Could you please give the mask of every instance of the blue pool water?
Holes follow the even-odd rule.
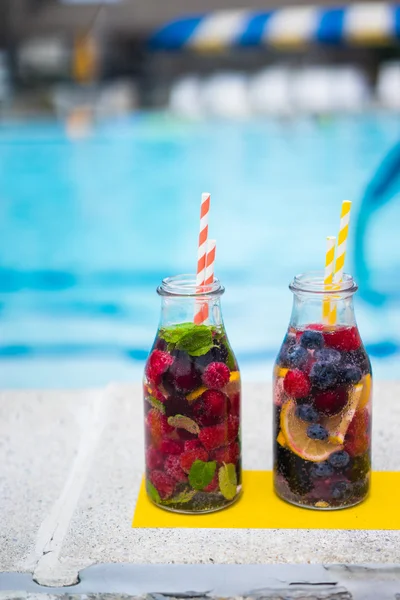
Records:
[[[209,234],[217,239],[217,273],[227,288],[223,303],[226,326],[246,379],[266,380],[271,378],[271,366],[288,322],[292,297],[286,286],[295,273],[322,267],[326,234],[336,234],[341,199],[353,199],[354,205],[347,269],[361,276],[356,309],[361,332],[371,354],[377,377],[399,378],[400,338],[400,254],[399,250],[400,184],[396,168],[384,200],[362,201],[367,186],[388,152],[400,141],[400,116],[377,115],[314,120],[187,123],[158,115],[142,115],[98,125],[87,139],[69,140],[61,123],[49,122],[0,125],[0,387],[56,387],[99,386],[113,380],[137,381],[156,330],[160,303],[154,289],[165,275],[194,271],[195,265],[200,193],[207,190],[213,194]]]

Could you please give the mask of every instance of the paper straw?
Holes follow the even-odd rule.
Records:
[[[207,254],[206,259],[205,278],[204,285],[211,285],[214,280],[214,270],[216,251],[216,240],[210,239],[207,243]],[[209,312],[208,303],[204,302],[195,316],[195,323],[200,324],[204,322],[209,316]]]
[[[201,200],[200,223],[200,227],[198,249],[198,257],[197,268],[196,283],[199,287],[204,284],[205,278],[206,256],[207,252],[208,228],[208,221],[210,206],[210,193],[203,193]]]
[[[332,283],[337,284],[341,283],[343,276],[346,253],[347,242],[350,218],[351,205],[351,201],[343,201],[342,206],[339,230],[338,241],[336,255],[335,270]],[[337,313],[336,305],[334,305],[330,313],[329,321],[332,324],[336,323]]]
[[[328,286],[331,286],[333,282],[334,266],[334,261],[336,238],[335,236],[328,236],[326,239],[326,255],[325,260],[324,283],[325,289],[329,289]],[[329,322],[329,315],[331,311],[331,305],[328,297],[324,299],[323,306],[323,322]]]

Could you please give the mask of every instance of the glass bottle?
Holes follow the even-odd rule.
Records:
[[[312,272],[297,276],[289,286],[294,295],[293,309],[288,330],[275,363],[273,383],[274,417],[274,487],[278,496],[290,503],[304,507],[326,510],[345,508],[362,502],[369,493],[371,462],[371,399],[372,393],[371,364],[359,334],[353,308],[353,296],[358,288],[351,275],[344,275],[342,282],[328,291],[324,288],[322,272]]]
[[[189,513],[203,513],[219,510],[233,503],[239,496],[241,489],[240,407],[241,399],[241,385],[239,368],[226,334],[219,301],[225,289],[216,278],[211,285],[198,287],[194,275],[177,275],[163,280],[157,291],[161,298],[161,318],[157,334],[145,367],[144,389],[146,487],[148,496],[154,504],[171,511]],[[205,311],[202,324],[195,324],[193,316],[200,311]]]

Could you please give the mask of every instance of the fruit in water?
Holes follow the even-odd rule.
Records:
[[[196,417],[200,417],[200,420],[203,425],[209,425],[216,424],[226,417],[228,408],[228,399],[226,395],[220,391],[216,390],[207,390],[193,406],[193,412]]]
[[[182,482],[187,481],[187,474],[183,470],[181,466],[181,461],[179,456],[174,455],[170,455],[165,459],[164,468],[165,472],[177,482]]]
[[[160,383],[162,376],[166,371],[173,363],[174,359],[169,353],[156,349],[151,353],[146,366],[146,374],[147,378],[152,384],[157,385]]]
[[[154,469],[158,469],[163,466],[163,461],[164,459],[162,454],[158,450],[153,447],[149,447],[146,452],[146,462],[147,468],[152,470]]]
[[[164,403],[165,413],[167,417],[174,416],[178,414],[188,416],[192,416],[192,410],[191,406],[184,395],[182,393],[174,391],[174,392]]]
[[[150,475],[149,478],[151,482],[157,490],[162,500],[172,496],[175,486],[175,481],[168,475],[162,471],[158,470],[153,470]]]
[[[357,350],[361,345],[361,340],[358,331],[356,327],[340,327],[330,330],[324,331],[323,335],[326,346],[334,348],[338,350],[345,351]]]
[[[178,455],[182,453],[184,449],[184,445],[181,441],[177,441],[166,439],[165,439],[161,442],[159,450],[164,454]]]
[[[222,447],[217,449],[212,452],[212,459],[217,461],[219,463],[231,463],[236,464],[239,457],[240,453],[239,445],[235,442],[228,446]]]
[[[331,494],[333,499],[340,500],[345,499],[349,497],[351,493],[352,484],[350,482],[346,481],[341,481],[334,483],[332,486]]]
[[[163,440],[164,436],[169,435],[167,434],[172,433],[173,429],[168,423],[166,416],[161,413],[156,409],[152,408],[148,413],[146,419],[146,424],[148,428],[151,438],[155,447],[158,448]]]
[[[316,478],[327,478],[331,476],[333,474],[334,470],[332,465],[328,462],[321,462],[323,463],[318,463],[314,464],[310,471],[311,475],[311,477]]]
[[[324,344],[324,339],[322,333],[318,331],[314,330],[307,330],[301,335],[300,342],[301,346],[307,349],[317,349],[321,348]]]
[[[187,473],[189,473],[191,467],[194,461],[199,460],[204,461],[202,462],[207,462],[208,458],[208,454],[205,449],[200,447],[201,448],[196,448],[192,450],[187,450],[182,453],[180,457],[180,463],[183,470]]]
[[[167,390],[175,388],[184,392],[190,391],[199,386],[201,381],[201,376],[188,354],[182,351],[175,351],[174,363],[170,366],[166,375],[163,380]]]
[[[358,456],[365,453],[369,447],[369,423],[370,419],[368,410],[366,408],[357,411],[347,430],[345,437],[344,448],[352,457]]]
[[[227,365],[221,362],[213,362],[208,365],[205,370],[203,374],[203,381],[206,386],[210,388],[219,389],[223,388],[230,380],[230,371]]]
[[[328,390],[319,392],[315,394],[314,399],[314,405],[317,411],[323,415],[327,415],[328,416],[336,414],[342,410],[346,404],[348,399],[347,395],[347,391],[345,387],[340,387],[332,390]]]
[[[304,405],[299,405],[296,410],[296,416],[300,419],[307,422],[312,423],[316,423],[318,420],[318,414],[316,410],[310,405],[306,404],[302,404]]]
[[[347,467],[350,461],[350,457],[348,453],[347,452],[343,450],[344,451],[339,451],[334,453],[330,456],[328,460],[331,465],[336,469],[341,469]]]
[[[328,439],[329,435],[328,431],[321,425],[316,423],[311,425],[310,425],[307,430],[307,436],[312,439],[315,440],[319,440],[324,441]]]
[[[316,359],[320,362],[325,362],[339,363],[341,360],[341,353],[333,348],[322,348],[321,350],[316,350],[314,355]]]
[[[372,383],[371,376],[368,372],[363,378],[361,383],[362,383],[363,388],[362,389],[360,400],[358,407],[359,410],[363,409],[368,403],[370,399]]]
[[[307,422],[303,421],[296,416],[296,403],[293,399],[289,399],[282,407],[280,419],[281,430],[285,438],[287,448],[306,461],[319,462],[326,460],[332,453],[342,449],[342,445],[336,443],[332,443],[327,439],[323,440],[310,438],[307,433],[310,426]],[[327,423],[323,423],[326,430],[330,419],[326,419]]]
[[[232,415],[229,415],[228,419],[227,420],[227,438],[229,442],[231,442],[235,440],[238,435],[239,432],[240,422],[239,418]]]
[[[209,485],[205,487],[203,491],[208,492],[215,492],[217,491],[219,487],[218,473],[217,470],[212,480]]]
[[[308,360],[309,356],[307,350],[301,346],[292,346],[287,349],[286,356],[286,361],[287,365],[291,368],[300,368],[305,365]]]
[[[356,366],[349,365],[341,369],[340,374],[341,379],[346,383],[351,384],[355,384],[360,381],[362,377],[362,373],[360,368]]]
[[[241,415],[240,414],[240,395],[241,394],[237,393],[231,396],[230,401],[230,414],[237,416]]]
[[[281,446],[276,446],[276,458],[275,462],[278,473],[285,478],[289,488],[293,493],[302,495],[306,494],[312,490],[314,484],[310,476],[310,469],[312,463],[302,459],[286,448]]]
[[[201,443],[196,437],[196,439],[184,441],[184,449],[185,451],[189,450],[192,450],[196,448],[200,448],[201,447]]]
[[[333,387],[337,383],[338,375],[338,371],[337,367],[334,363],[320,362],[316,362],[312,367],[310,373],[310,381],[316,388],[324,390]]]
[[[204,447],[208,450],[212,450],[222,446],[226,445],[228,441],[228,436],[227,425],[225,423],[214,426],[205,427],[200,431],[199,438]]]
[[[297,398],[302,398],[307,396],[310,390],[310,381],[307,375],[299,370],[295,369],[287,372],[287,373],[284,379],[284,389],[287,394],[292,397]]]

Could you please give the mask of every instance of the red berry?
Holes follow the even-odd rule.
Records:
[[[231,442],[235,440],[239,432],[240,422],[239,418],[235,416],[231,415],[228,417],[227,424],[227,438],[229,442]]]
[[[192,440],[188,440],[184,442],[184,451],[191,450],[202,447],[201,446],[201,444],[199,440],[198,439],[194,439]]]
[[[183,470],[181,466],[180,457],[178,456],[171,455],[166,458],[164,465],[165,472],[177,482],[182,482],[187,480],[187,475]]]
[[[183,443],[179,441],[169,440],[170,439],[166,439],[161,442],[160,447],[160,451],[164,454],[178,455],[182,453],[184,449],[183,447]]]
[[[153,447],[151,447],[147,449],[146,454],[146,465],[149,470],[152,470],[157,469],[162,467],[163,463],[163,457],[161,453]]]
[[[233,443],[228,446],[216,449],[212,454],[212,459],[217,461],[219,463],[227,463],[225,464],[231,463],[236,464],[240,454],[240,449],[238,443]]]
[[[370,443],[369,431],[370,427],[370,416],[367,408],[356,412],[353,419],[350,424],[345,437],[344,449],[347,451],[350,456],[358,456],[363,454],[368,450]]]
[[[170,476],[163,472],[158,470],[156,470],[151,473],[149,477],[151,482],[157,490],[162,500],[172,496],[175,486],[175,482]]]
[[[226,423],[217,425],[203,428],[199,434],[199,438],[204,447],[208,450],[212,450],[221,446],[227,445],[228,439],[228,429]]]
[[[230,371],[227,365],[221,362],[213,362],[208,365],[203,374],[203,381],[206,386],[210,388],[219,389],[223,388],[229,381],[230,377]]]
[[[323,331],[325,328],[324,324],[316,323],[314,324],[310,324],[305,327],[305,329],[319,331]]]
[[[240,393],[235,393],[237,394],[233,394],[230,398],[230,411],[232,415],[238,416],[240,415],[240,411],[241,397]]]
[[[358,349],[361,344],[361,339],[357,327],[339,327],[330,331],[324,331],[323,335],[325,344],[327,347],[331,347],[343,351],[349,351]]]
[[[171,355],[166,352],[161,351],[156,349],[151,354],[147,362],[146,367],[146,375],[148,380],[153,384],[158,385],[161,381],[161,377],[166,371],[173,363],[174,359]]]
[[[287,394],[294,398],[299,398],[306,397],[310,390],[310,383],[309,378],[301,370],[295,369],[287,372],[287,373],[284,379],[284,389]]]
[[[215,424],[226,416],[227,412],[227,399],[226,395],[219,391],[215,390],[207,390],[195,404],[193,407],[193,411],[195,416],[200,418],[199,422],[203,425],[210,425]]]
[[[325,415],[330,416],[339,413],[343,409],[347,402],[348,398],[346,389],[340,387],[333,390],[324,391],[317,393],[314,397],[314,405],[317,411]]]
[[[180,459],[180,463],[183,470],[188,474],[192,465],[195,460],[200,460],[207,463],[208,458],[208,454],[204,448],[197,448],[195,449],[186,451],[181,454]]]
[[[148,413],[146,419],[146,424],[152,441],[156,448],[160,448],[159,447],[164,437],[170,433],[172,433],[174,429],[169,425],[166,417],[156,409],[151,409]]]
[[[214,492],[218,490],[219,486],[219,481],[217,472],[216,472],[213,478],[213,479],[208,486],[205,487],[203,491],[208,492]]]

